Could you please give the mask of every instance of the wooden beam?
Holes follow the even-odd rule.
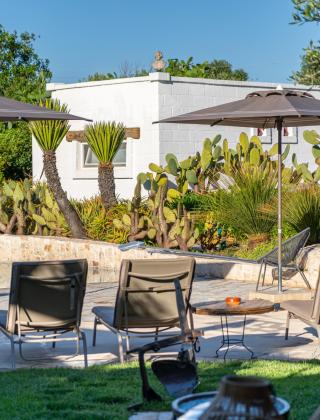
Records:
[[[66,136],[66,140],[69,142],[76,141],[81,142],[85,142],[84,130],[80,131],[69,131]],[[131,128],[126,128],[126,138],[140,139],[140,128],[138,127],[135,127]]]

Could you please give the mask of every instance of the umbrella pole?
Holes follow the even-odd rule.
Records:
[[[277,120],[278,140],[278,292],[282,294],[282,132],[283,122],[282,118]]]

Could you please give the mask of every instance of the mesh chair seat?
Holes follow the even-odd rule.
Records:
[[[179,320],[177,317],[171,318],[163,319],[156,323],[154,320],[142,319],[139,317],[130,317],[130,321],[128,325],[131,329],[148,328],[156,328],[167,327],[169,326],[174,327],[179,326]],[[117,328],[114,324],[114,317],[115,307],[107,306],[97,306],[92,308],[92,312],[104,323],[109,326]],[[119,328],[120,330],[123,329],[124,328]]]
[[[313,306],[313,301],[311,300],[290,300],[282,303],[281,306],[284,309],[302,318],[307,319],[311,318],[312,314]]]
[[[283,242],[281,247],[282,255],[282,268],[289,268],[299,272],[302,278],[308,289],[312,289],[303,271],[303,268],[299,259],[302,250],[306,244],[310,235],[310,228],[307,228]],[[257,260],[257,263],[260,263],[260,269],[256,286],[256,291],[258,291],[260,282],[262,279],[262,286],[264,285],[266,270],[266,265],[277,266],[278,264],[278,246]],[[273,282],[276,278],[276,274],[273,270]]]
[[[0,325],[4,328],[6,327],[7,317],[7,315],[8,311],[6,310],[0,310]]]
[[[35,357],[27,359],[23,356],[22,345],[29,343],[51,342],[53,347],[60,341],[74,341],[77,345],[77,355],[79,351],[81,340],[83,345],[85,367],[87,365],[87,351],[85,334],[80,327],[83,302],[86,287],[87,271],[87,261],[83,259],[72,260],[23,262],[13,262],[12,270],[8,311],[0,310],[0,331],[11,341],[11,355],[12,367],[15,368],[15,355],[14,346],[18,343],[21,359],[32,361],[40,359]],[[72,337],[64,336],[68,332]]]
[[[314,298],[307,300],[295,300],[285,301],[281,304],[281,308],[287,310],[287,317],[285,335],[285,339],[288,339],[289,330],[289,326],[291,318],[298,318],[304,322],[312,326],[317,330],[318,339],[320,344],[320,272],[319,275],[315,291]]]
[[[195,267],[195,259],[182,257],[175,259],[150,259],[122,260],[120,270],[118,291],[114,307],[106,306],[99,306],[91,309],[95,316],[93,335],[93,346],[96,342],[97,324],[103,324],[118,336],[120,361],[123,361],[123,355],[122,338],[126,339],[128,350],[129,342],[129,332],[133,334],[150,334],[150,328],[153,336],[165,330],[181,326],[181,315],[177,307],[175,282],[179,281],[186,310],[185,316],[192,317],[189,304]]]

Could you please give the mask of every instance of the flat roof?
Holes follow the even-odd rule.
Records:
[[[309,86],[291,83],[275,83],[271,82],[249,81],[226,80],[208,79],[203,78],[181,77],[172,76],[168,73],[160,72],[149,73],[148,76],[121,78],[97,81],[72,83],[47,83],[46,88],[48,92],[69,89],[75,89],[119,84],[132,83],[154,82],[173,83],[187,83],[207,85],[226,86],[246,87],[247,88],[276,88],[279,84],[284,88],[299,90],[305,90],[320,91],[320,86]]]

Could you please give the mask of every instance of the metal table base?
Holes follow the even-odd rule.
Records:
[[[215,352],[218,359],[220,351],[221,353],[226,346],[223,356],[224,362],[226,359],[226,357],[230,349],[234,347],[242,347],[250,353],[250,359],[254,359],[254,353],[245,343],[245,335],[246,319],[246,315],[244,315],[243,323],[242,328],[242,333],[240,338],[230,337],[229,327],[228,320],[228,315],[220,316],[222,336],[221,344],[219,348]]]

